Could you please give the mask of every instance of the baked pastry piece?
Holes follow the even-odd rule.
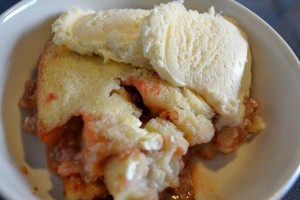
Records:
[[[62,162],[58,161],[56,172],[68,183],[68,177],[77,177],[81,181],[88,184],[96,183],[99,179],[103,180],[109,192],[116,199],[128,199],[132,198],[139,199],[152,196],[155,200],[165,188],[178,186],[178,174],[184,166],[182,156],[186,154],[189,146],[210,141],[214,134],[214,129],[210,120],[214,115],[213,111],[200,96],[189,90],[171,86],[168,82],[161,80],[154,71],[143,69],[137,69],[127,65],[115,62],[104,63],[102,58],[94,56],[83,56],[73,52],[62,46],[57,46],[49,42],[40,59],[37,86],[37,131],[41,139],[50,146],[55,146],[68,128],[73,124],[65,125],[77,116],[82,117],[82,142],[76,153]],[[143,103],[149,110],[150,120],[141,121],[143,110],[136,103],[132,97],[132,93],[128,92],[128,87],[136,88],[142,98]],[[51,151],[52,157],[57,157],[54,151]],[[64,149],[60,149],[59,153],[64,153]]]

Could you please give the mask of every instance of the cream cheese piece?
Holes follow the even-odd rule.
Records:
[[[213,8],[207,13],[200,14],[196,11],[187,10],[180,2],[175,1],[167,4],[162,4],[154,8],[148,16],[143,19],[141,34],[144,56],[151,60],[150,62],[161,77],[176,86],[191,88],[201,95],[221,116],[219,126],[226,124],[235,125],[240,122],[244,114],[243,101],[244,97],[248,95],[251,81],[251,73],[250,71],[251,59],[249,48],[245,34],[239,29],[235,23],[220,15],[215,13]]]
[[[89,10],[77,9],[73,9],[61,15],[52,25],[52,31],[54,32],[54,36],[53,40],[56,45],[65,45],[72,50],[83,55],[88,55],[97,54],[103,56],[106,60],[110,59],[125,63],[129,63],[135,66],[142,66],[146,67],[149,66],[149,61],[143,56],[141,40],[140,39],[140,28],[142,20],[151,11],[139,9],[119,9],[105,10],[97,12]]]

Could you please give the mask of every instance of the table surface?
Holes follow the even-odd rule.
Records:
[[[262,18],[267,22],[283,37],[293,50],[300,59],[300,1],[298,0],[236,0],[254,12]],[[285,196],[282,200],[300,200],[300,177],[297,182],[294,186]],[[0,5],[0,13],[4,12],[7,9],[20,0],[1,0]]]

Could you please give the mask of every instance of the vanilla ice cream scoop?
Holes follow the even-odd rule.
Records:
[[[153,67],[161,77],[176,86],[191,88],[204,97],[209,104],[221,115],[220,125],[227,124],[236,124],[240,122],[244,114],[243,101],[244,97],[248,95],[251,81],[251,56],[245,34],[238,28],[234,21],[215,13],[212,7],[208,13],[201,14],[196,11],[188,10],[179,2],[175,1],[167,4],[162,4],[154,8],[149,15],[143,19],[141,36],[144,56],[149,59]]]
[[[140,28],[142,20],[145,16],[149,14],[150,10],[134,9],[119,9],[105,10],[97,12],[91,10],[77,9],[73,9],[63,14],[56,20],[52,26],[52,30],[54,33],[53,41],[58,45],[64,44],[70,49],[84,55],[88,55],[97,54],[103,56],[106,60],[110,59],[125,63],[129,63],[137,66],[141,66],[145,67],[149,65],[149,61],[143,56],[141,40],[140,39]]]
[[[219,120],[216,126],[220,128],[224,125],[236,125],[241,122],[245,110],[243,99],[248,96],[251,82],[251,55],[246,36],[238,27],[233,19],[216,14],[212,8],[206,13],[201,14],[196,11],[187,10],[179,0],[166,4],[162,4],[151,10],[131,9],[119,9],[105,10],[97,12],[88,10],[76,9],[71,10],[61,15],[52,26],[54,34],[53,42],[58,45],[64,44],[70,49],[84,55],[98,54],[106,58],[144,68],[153,69],[163,78],[175,86],[190,88],[203,97],[209,105],[213,107],[220,116]]]

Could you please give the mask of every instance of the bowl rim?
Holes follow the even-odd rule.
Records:
[[[238,2],[231,0],[227,1],[231,4],[238,9],[243,10],[241,11],[246,12],[252,16],[256,20],[261,24],[267,28],[276,38],[280,44],[281,48],[282,47],[289,57],[289,59],[293,59],[293,63],[297,63],[294,65],[298,65],[299,71],[300,69],[300,62],[299,60],[291,48],[283,38],[266,22],[260,17],[252,11],[243,5]],[[27,8],[43,0],[24,0],[15,4],[0,15],[0,27],[2,23],[3,24],[15,15],[21,12]],[[300,159],[298,165],[298,166],[291,176],[278,188],[276,192],[269,197],[269,199],[281,199],[296,182],[299,177],[300,179]],[[3,190],[1,186],[0,189],[2,197],[3,196],[7,198],[11,198],[12,196],[7,190]],[[0,182],[0,187],[2,184]]]

